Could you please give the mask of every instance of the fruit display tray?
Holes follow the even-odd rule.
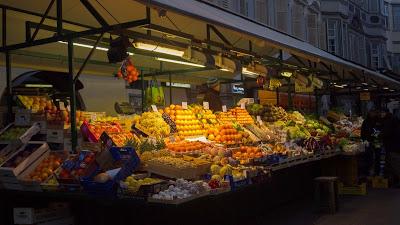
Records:
[[[49,150],[49,146],[44,142],[27,142],[29,143],[25,144],[7,160],[0,165],[0,181],[4,183],[5,182],[14,182],[17,176],[19,175],[39,158],[47,151]],[[24,159],[15,167],[6,167],[7,162],[15,160],[23,151],[31,151],[29,155],[29,156]],[[30,149],[28,148],[32,148],[32,150],[27,150],[25,149]]]
[[[62,161],[66,160],[69,156],[69,153],[66,151],[52,151],[48,150],[42,155],[33,163],[27,168],[17,177],[24,189],[24,190],[33,191],[39,191],[39,192],[43,191],[42,186],[49,186],[48,182],[50,179],[54,179],[54,173],[41,183],[36,181],[31,180],[28,176],[36,169],[36,167],[40,165],[42,161],[46,159],[50,154],[59,156],[62,160]],[[54,171],[58,171],[61,166],[59,168]]]
[[[157,162],[150,161],[146,163],[148,164],[147,171],[151,173],[152,173],[166,177],[175,178],[192,179],[196,179],[207,173],[211,165],[211,163],[206,162],[203,164],[198,165],[197,167],[189,168],[180,168],[174,167],[167,165],[161,164]]]
[[[40,128],[39,124],[35,122],[32,126],[28,127],[21,127],[23,128],[27,128],[27,129],[24,134],[17,138],[18,139],[7,141],[0,141],[0,144],[11,144],[18,147],[23,143],[24,144],[28,142],[35,134],[39,133],[41,129]],[[14,123],[12,123],[8,125],[0,131],[0,136],[10,129],[17,127]]]
[[[203,193],[198,194],[187,198],[181,199],[168,200],[156,199],[150,197],[149,199],[148,197],[148,202],[151,203],[158,203],[163,204],[178,205],[184,203],[200,198],[210,195],[210,193],[209,192],[205,192]]]

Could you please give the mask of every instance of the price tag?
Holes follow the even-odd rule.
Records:
[[[94,113],[90,115],[91,119],[91,121],[96,121],[97,120],[97,116],[96,113]]]
[[[71,112],[70,105],[67,106],[67,111],[70,112]]]
[[[187,102],[182,102],[182,108],[184,109],[188,109],[188,107]]]
[[[209,108],[209,102],[203,102],[203,108],[206,110],[210,109]]]
[[[263,122],[260,116],[257,116],[257,122],[261,125],[263,125]]]
[[[59,104],[59,108],[61,111],[65,110],[65,106],[64,102],[60,101]]]
[[[241,105],[241,109],[245,109],[245,103],[243,102],[239,105]]]
[[[153,111],[154,112],[158,112],[157,106],[155,105],[151,105],[151,107]]]
[[[222,106],[222,111],[225,112],[227,112],[227,106],[225,105]]]

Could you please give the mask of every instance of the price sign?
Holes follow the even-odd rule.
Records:
[[[60,101],[59,104],[59,108],[61,111],[65,110],[65,106],[64,102]]]
[[[222,106],[222,111],[225,112],[227,112],[227,106],[225,105]]]
[[[209,102],[203,102],[203,108],[206,110],[210,109],[209,108]]]
[[[90,115],[91,119],[91,121],[96,121],[97,120],[97,116],[96,113],[94,113]]]
[[[257,116],[257,122],[261,125],[263,125],[263,122],[260,116]]]
[[[175,142],[175,138],[172,134],[169,138],[171,143],[174,143]]]
[[[182,108],[184,109],[188,109],[188,107],[187,102],[182,102]]]
[[[151,105],[151,107],[153,111],[154,112],[158,112],[157,106],[155,105]]]
[[[243,102],[240,104],[241,108],[241,109],[245,109],[245,103]]]

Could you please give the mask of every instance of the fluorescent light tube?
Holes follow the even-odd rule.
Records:
[[[150,51],[166,54],[176,56],[181,57],[184,55],[184,51],[174,49],[161,46],[152,44],[149,44],[141,42],[136,42],[135,44],[134,42],[134,47],[138,49]]]
[[[168,62],[178,64],[186,65],[195,67],[199,67],[203,68],[206,67],[206,66],[198,64],[182,61],[175,60],[163,58],[156,57],[155,59],[159,61]]]

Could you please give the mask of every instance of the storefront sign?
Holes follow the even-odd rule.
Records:
[[[244,94],[245,92],[245,90],[243,86],[243,83],[235,83],[233,84],[232,85],[232,93],[237,94]]]
[[[370,99],[370,92],[361,92],[360,95],[360,100],[363,101],[369,101]]]

